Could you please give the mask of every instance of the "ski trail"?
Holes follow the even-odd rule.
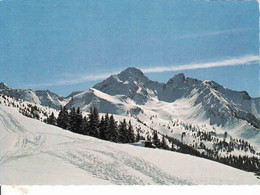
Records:
[[[158,167],[140,158],[134,156],[128,153],[117,150],[112,149],[105,145],[105,151],[96,149],[89,147],[85,147],[84,143],[76,142],[72,143],[72,142],[65,145],[61,145],[52,150],[44,151],[48,154],[60,158],[65,161],[73,165],[90,173],[97,178],[107,180],[115,184],[120,185],[135,185],[158,184],[165,184],[163,185],[172,184],[191,184],[191,183],[181,179],[172,176],[163,171]],[[77,149],[75,152],[75,147]]]
[[[0,165],[1,165],[23,158],[29,157],[33,155],[37,155],[41,153],[45,153],[55,157],[59,158],[68,163],[91,174],[95,177],[109,181],[115,184],[121,185],[125,184],[129,185],[162,184],[188,184],[190,183],[172,176],[163,171],[158,167],[142,159],[121,151],[110,148],[106,144],[101,147],[105,147],[105,151],[96,149],[95,147],[91,147],[91,139],[87,145],[85,139],[73,139],[59,143],[50,145],[45,145],[46,136],[54,136],[50,134],[34,133],[28,131],[10,114],[0,108],[0,114],[1,120],[4,126],[12,136],[16,136],[15,144],[0,158]]]
[[[16,140],[14,145],[10,147],[11,148],[0,157],[0,165],[4,164],[8,162],[33,155],[34,155],[40,152],[40,150],[46,139],[46,137],[42,135],[37,135],[27,131],[11,114],[7,113],[0,107],[0,115],[3,126],[7,129],[11,136],[16,137]]]

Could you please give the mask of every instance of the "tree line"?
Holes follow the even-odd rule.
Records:
[[[113,115],[106,114],[100,118],[98,110],[95,107],[90,109],[90,113],[86,116],[83,117],[82,113],[79,108],[75,109],[73,106],[69,112],[65,107],[61,107],[58,117],[56,118],[53,113],[49,116],[47,118],[44,122],[49,123],[47,124],[55,125],[64,129],[66,129],[79,134],[91,136],[102,139],[118,143],[132,143],[140,140],[140,135],[138,129],[136,135],[133,127],[130,120],[127,124],[125,119],[119,122],[115,120]]]

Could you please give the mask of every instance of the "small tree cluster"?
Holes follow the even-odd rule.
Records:
[[[52,125],[56,125],[64,129],[67,129],[73,132],[85,135],[87,135],[114,142],[125,143],[132,143],[136,141],[136,137],[135,136],[133,127],[130,121],[127,123],[125,119],[119,123],[115,120],[113,115],[109,115],[107,114],[100,119],[99,114],[97,108],[91,108],[88,116],[83,117],[82,113],[79,108],[72,108],[70,112],[65,107],[61,107],[58,117],[56,119],[53,112],[50,116],[48,116],[45,122]],[[140,133],[139,138],[140,140]]]

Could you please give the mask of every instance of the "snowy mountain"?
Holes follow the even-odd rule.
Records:
[[[256,145],[260,145],[260,134],[259,130],[260,124],[260,98],[251,98],[247,92],[238,92],[226,88],[213,81],[202,81],[184,76],[184,74],[177,74],[166,83],[160,83],[149,80],[141,71],[135,68],[128,68],[118,74],[110,76],[109,78],[97,84],[92,88],[79,94],[75,95],[71,101],[67,104],[68,108],[75,107],[79,107],[84,111],[88,111],[92,107],[97,107],[99,111],[128,116],[129,115],[135,115],[144,121],[149,123],[151,116],[158,116],[156,120],[167,125],[170,121],[179,119],[187,123],[191,123],[196,124],[203,123],[213,127],[217,127],[223,131],[227,131],[232,135],[241,138],[253,141]],[[155,127],[166,134],[170,134],[170,130],[157,126]],[[154,126],[154,124],[149,125]]]
[[[59,108],[61,105],[65,105],[66,103],[65,99],[61,96],[48,90],[36,90],[36,91],[29,89],[12,89],[4,83],[0,83],[0,91],[4,94],[8,96],[17,98],[18,99],[22,99],[29,102],[34,103],[39,105],[48,106],[52,108],[59,109]]]
[[[158,96],[158,90],[163,87],[163,84],[149,80],[141,71],[135,68],[127,68],[127,69],[116,75],[112,75],[107,79],[100,83],[96,84],[93,88],[108,94],[112,96],[117,95],[123,95],[128,98],[132,99],[136,104],[140,104],[141,105],[145,104],[150,97],[153,97]]]
[[[260,98],[251,98],[246,91],[240,92],[233,91],[222,86],[213,81],[202,81],[191,78],[185,78],[184,74],[177,74],[165,84],[156,82],[150,80],[139,70],[135,68],[129,68],[116,75],[112,75],[107,79],[100,83],[96,84],[93,88],[112,96],[116,96],[120,95],[122,100],[125,101],[128,99],[133,100],[137,107],[140,105],[145,105],[149,101],[156,99],[162,102],[172,103],[182,98],[189,99],[196,98],[193,107],[202,104],[205,113],[205,117],[210,119],[211,124],[223,125],[235,123],[231,118],[237,118],[245,120],[252,124],[254,127],[259,128],[260,124]]]
[[[91,137],[72,133],[66,130],[50,125],[45,124],[37,120],[25,117],[19,113],[15,107],[10,107],[0,104],[0,111],[0,183],[3,185],[19,184],[34,185],[44,184],[55,185],[59,184],[66,185],[93,184],[97,185],[112,184],[138,185],[151,184],[177,184],[181,185],[186,184],[259,184],[260,180],[252,173],[247,172],[230,167],[213,161],[174,152],[134,146],[129,144],[121,144],[104,141]]]
[[[260,151],[260,98],[251,98],[247,92],[238,92],[226,88],[213,81],[202,81],[192,78],[187,77],[183,74],[177,74],[166,83],[161,83],[149,80],[140,70],[133,68],[128,68],[119,74],[113,75],[89,89],[83,92],[74,92],[65,99],[49,91],[12,90],[5,84],[0,85],[3,93],[15,97],[40,105],[53,107],[57,109],[61,105],[65,105],[69,109],[73,107],[80,107],[82,111],[87,112],[93,107],[97,107],[100,113],[108,113],[131,118],[140,121],[149,129],[154,129],[165,135],[176,138],[200,150],[200,144],[201,142],[211,150],[215,149],[216,142],[212,141],[201,141],[201,138],[195,137],[194,130],[201,132],[206,132],[216,135],[216,139],[223,139],[226,131],[227,133],[227,138],[233,138],[246,140],[255,147],[256,152]],[[226,156],[230,153],[221,152]],[[233,151],[233,153],[240,154],[239,152]]]

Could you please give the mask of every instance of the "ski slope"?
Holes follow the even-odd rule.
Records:
[[[100,185],[115,184],[121,185],[172,184],[184,185],[197,184],[260,184],[260,180],[252,173],[243,171],[218,163],[204,159],[169,151],[139,147],[134,145],[113,143],[86,136],[78,135],[24,116],[19,113],[15,108],[0,105],[0,184],[10,185],[14,184],[18,185],[47,184],[55,185],[60,184],[66,185],[90,184]]]

